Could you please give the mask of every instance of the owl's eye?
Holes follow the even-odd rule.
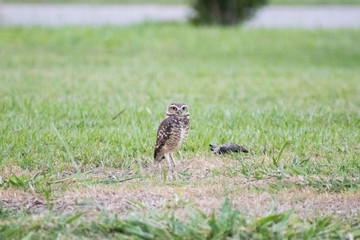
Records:
[[[188,107],[183,106],[182,109],[183,110],[185,111],[187,108]]]
[[[175,107],[171,107],[172,112],[173,111],[176,111],[178,109]]]

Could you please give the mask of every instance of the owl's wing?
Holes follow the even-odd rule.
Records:
[[[171,135],[172,131],[172,126],[171,122],[169,118],[166,118],[160,125],[157,132],[157,136],[155,148],[154,153],[154,157],[155,161],[160,161],[164,157],[162,151],[163,148],[165,144]]]

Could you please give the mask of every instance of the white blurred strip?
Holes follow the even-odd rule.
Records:
[[[274,27],[278,28],[289,27],[312,28],[340,28],[344,27],[349,28],[355,28],[360,27],[360,6],[271,6],[259,10],[255,18],[246,25],[252,27],[267,27],[269,28]]]
[[[185,6],[161,5],[84,5],[74,4],[70,5],[62,4],[0,4],[0,22],[4,25],[48,25],[52,26],[71,25],[126,25],[140,23],[146,21],[185,21],[192,11],[189,7]],[[258,11],[255,18],[245,24],[248,27],[281,28],[286,27],[315,28],[356,28],[360,27],[360,6],[267,6]]]
[[[185,20],[189,9],[185,6],[170,6],[148,5],[85,5],[73,4],[69,5],[51,4],[3,4],[0,7],[0,20],[3,25],[50,25],[54,26],[63,25],[104,25],[108,24],[115,25],[125,25],[144,22],[142,21],[181,21]]]

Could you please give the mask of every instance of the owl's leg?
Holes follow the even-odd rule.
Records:
[[[165,154],[166,159],[168,163],[169,167],[171,167],[170,158],[170,154]]]
[[[170,156],[173,163],[173,166],[176,167],[176,163],[175,159],[173,155],[173,153],[171,153]]]

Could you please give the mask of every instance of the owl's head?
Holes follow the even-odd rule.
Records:
[[[172,116],[183,117],[189,117],[189,111],[187,105],[183,103],[170,103],[168,107],[166,113],[166,117]]]

